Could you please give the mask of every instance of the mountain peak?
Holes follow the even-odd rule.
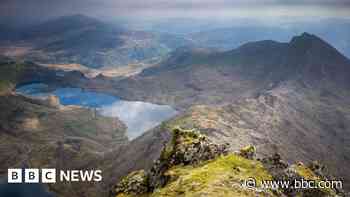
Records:
[[[336,49],[334,48],[325,41],[318,37],[318,36],[304,32],[304,33],[298,36],[293,37],[289,44],[293,48],[295,48],[304,52],[307,50],[313,49],[324,50],[330,50],[335,51]]]
[[[290,53],[293,54],[299,58],[303,57],[307,57],[307,59],[319,60],[318,61],[318,63],[324,63],[330,61],[334,63],[336,62],[342,64],[347,61],[347,58],[344,56],[333,47],[325,41],[315,35],[304,32],[304,33],[298,36],[293,37],[289,43]]]
[[[304,33],[298,36],[294,36],[291,40],[289,44],[292,46],[299,47],[304,47],[302,48],[308,47],[306,48],[310,47],[315,44],[321,45],[321,44],[325,46],[330,47],[330,45],[328,44],[320,38],[315,35],[304,32]]]
[[[293,37],[291,42],[297,42],[295,41],[305,40],[303,41],[308,40],[319,39],[317,36],[306,32],[305,32],[300,35],[295,36]]]

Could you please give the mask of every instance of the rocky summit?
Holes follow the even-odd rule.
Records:
[[[153,167],[148,172],[142,171],[135,172],[124,179],[117,185],[115,190],[117,193],[125,191],[129,193],[138,194],[164,186],[168,182],[169,176],[165,175],[165,172],[175,165],[197,165],[204,161],[207,161],[215,158],[221,155],[227,154],[228,150],[228,145],[220,145],[212,143],[207,137],[194,130],[183,130],[179,128],[173,129],[173,139],[166,145],[163,148],[159,159],[155,161]],[[140,186],[140,188],[135,187],[134,183]],[[146,180],[148,182],[141,183]],[[137,181],[134,181],[136,177]]]
[[[226,145],[215,144],[204,135],[195,130],[184,130],[177,128],[173,130],[173,136],[170,142],[162,149],[162,153],[151,169],[147,171],[143,170],[135,171],[126,176],[116,185],[111,193],[112,197],[139,196],[228,196],[309,196],[307,197],[346,196],[341,190],[331,189],[307,189],[269,188],[265,188],[261,185],[264,181],[281,180],[290,181],[313,180],[317,181],[328,180],[325,176],[321,174],[322,169],[319,164],[314,162],[309,166],[299,163],[294,165],[290,165],[283,161],[278,154],[262,159],[255,159],[255,147],[249,146],[241,150],[237,153],[229,152]],[[255,180],[257,184],[249,188],[244,182],[247,180]]]

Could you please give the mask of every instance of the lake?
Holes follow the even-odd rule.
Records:
[[[146,131],[157,126],[162,122],[173,117],[177,114],[177,111],[171,107],[166,105],[158,105],[150,103],[137,101],[126,101],[112,95],[86,90],[79,88],[59,88],[51,91],[46,84],[38,83],[33,83],[16,88],[16,92],[20,93],[24,95],[39,98],[44,98],[51,94],[55,95],[59,98],[62,105],[76,105],[91,108],[96,108],[99,113],[103,116],[110,117],[117,117],[127,125],[127,134],[130,140],[142,135]]]

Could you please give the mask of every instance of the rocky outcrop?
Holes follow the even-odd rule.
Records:
[[[281,156],[277,153],[269,157],[259,159],[255,159],[256,148],[253,146],[248,146],[235,153],[228,153],[228,145],[219,145],[212,142],[205,136],[194,130],[185,130],[177,128],[173,130],[173,139],[163,149],[159,159],[155,162],[153,167],[147,173],[143,170],[133,172],[120,181],[112,191],[112,196],[122,197],[123,196],[177,196],[181,195],[188,196],[230,196],[290,196],[313,197],[346,196],[341,189],[305,188],[295,188],[295,182],[306,180],[315,181],[316,184],[321,181],[328,179],[324,172],[324,167],[316,161],[307,166],[300,162],[298,164],[290,165],[281,159]],[[270,185],[270,187],[263,185],[262,181],[276,181],[279,185]],[[255,183],[253,187],[248,187],[245,182],[254,179]],[[285,181],[288,186],[282,186],[279,182]]]
[[[148,182],[148,178],[147,175],[144,170],[139,170],[141,171],[137,171],[133,172],[122,180],[117,186],[115,189],[115,192],[118,193],[122,193],[122,192],[134,195],[146,193],[149,191],[148,185],[149,186]]]
[[[302,183],[302,181],[315,181],[315,185],[317,182],[329,180],[337,180],[335,179],[330,179],[325,166],[316,161],[312,162],[307,166],[300,162],[296,164],[292,165],[288,165],[285,161],[282,160],[280,155],[276,153],[272,156],[261,160],[266,169],[271,173],[273,179],[278,180],[289,181],[289,187],[287,188],[282,187],[278,188],[287,196],[307,196],[311,197],[330,196],[347,196],[341,188],[312,188],[296,188],[296,182]]]
[[[165,185],[169,177],[164,175],[165,171],[173,166],[178,165],[196,165],[204,161],[210,160],[222,155],[228,154],[228,144],[215,144],[208,138],[204,135],[201,135],[198,131],[194,130],[183,130],[179,128],[173,129],[173,136],[172,140],[169,145],[167,145],[164,147],[159,159],[155,163],[151,169],[149,173],[149,183],[151,188],[154,189]]]
[[[254,159],[256,155],[256,150],[255,146],[250,146],[252,145],[245,147],[239,151],[239,155],[245,158],[250,159]]]
[[[159,159],[155,161],[153,167],[148,172],[140,171],[135,172],[124,178],[115,188],[113,192],[115,194],[122,193],[139,194],[147,192],[152,192],[154,189],[162,187],[167,183],[170,177],[165,174],[165,172],[175,165],[197,165],[205,161],[214,159],[221,155],[226,155],[228,152],[228,144],[215,144],[208,138],[195,130],[184,130],[180,128],[175,128],[173,131],[173,135],[172,139],[168,144],[164,146]]]
[[[165,146],[161,155],[160,161],[166,161],[170,166],[182,164],[184,165],[188,165],[190,164],[195,165],[203,161],[213,159],[220,155],[228,153],[228,144],[219,145],[214,143],[206,136],[201,134],[196,130],[184,130],[176,127],[173,131],[173,138],[169,145]]]

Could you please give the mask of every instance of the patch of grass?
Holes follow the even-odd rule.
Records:
[[[200,196],[205,194],[205,196],[255,196],[257,195],[256,191],[251,191],[241,186],[242,181],[246,180],[249,178],[254,177],[258,182],[261,180],[271,180],[272,176],[268,173],[260,162],[249,160],[234,154],[231,154],[227,156],[223,156],[211,161],[206,162],[200,166],[195,167],[191,166],[176,166],[169,170],[166,174],[174,179],[164,187],[155,191],[151,196],[157,197],[158,196]],[[274,196],[272,192],[268,191],[262,191],[261,196]]]

